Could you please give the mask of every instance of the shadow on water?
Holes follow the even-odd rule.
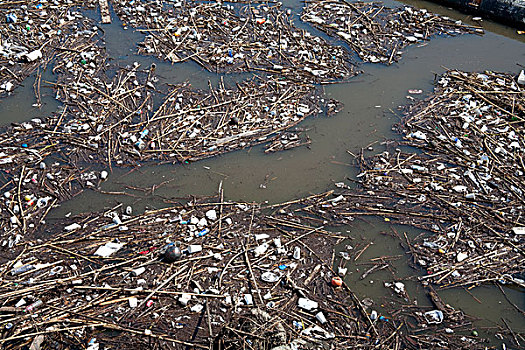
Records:
[[[460,20],[464,23],[481,27],[486,31],[520,41],[525,43],[525,35],[518,34],[515,28],[509,27],[497,22],[491,21],[493,20],[482,19],[482,21],[474,21],[473,18],[478,17],[461,12],[434,2],[422,0],[402,0],[400,2],[389,0],[384,3],[387,4],[391,3],[398,6],[404,4],[420,8],[425,8],[432,12],[458,20]]]

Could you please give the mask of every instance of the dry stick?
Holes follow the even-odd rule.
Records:
[[[223,206],[222,204],[224,196],[223,190],[222,186],[223,182],[221,179],[219,186],[219,191],[220,197],[219,199],[221,203],[219,206],[219,213],[218,232],[217,237],[220,238],[221,236],[222,221],[223,213]]]
[[[202,349],[208,349],[208,348],[200,344],[183,341],[166,336],[160,334],[158,335],[151,333],[148,334],[143,331],[139,331],[134,329],[128,328],[123,327],[115,324],[104,323],[99,326],[105,327],[104,328],[136,334],[142,336],[146,336],[157,339],[176,343],[181,344],[192,347],[196,347]]]
[[[60,329],[53,329],[37,332],[10,337],[8,338],[0,339],[0,343],[4,343],[11,340],[21,339],[23,338],[30,337],[42,334],[48,334],[66,331],[70,331],[79,329],[83,329],[87,327],[96,327],[101,326],[105,323],[98,322],[97,323],[87,324],[80,326],[69,327]]]
[[[398,42],[396,42],[393,49],[392,50],[392,51],[387,64],[390,65],[393,59],[394,55],[396,52]]]
[[[510,327],[507,321],[502,316],[501,320],[502,319],[505,324],[505,325],[510,332],[517,346],[519,347],[521,346],[517,338],[515,333]]]
[[[481,301],[471,293],[469,289],[465,288],[463,288],[474,300],[480,304],[482,304],[482,301]]]
[[[314,229],[313,227],[299,224],[298,223],[285,221],[285,220],[270,216],[267,216],[267,218],[276,221],[276,225],[278,225],[295,228],[306,230],[310,230]],[[323,230],[319,231],[321,232],[330,235],[331,235],[331,232]],[[336,237],[340,237],[341,236],[332,235]]]
[[[248,251],[246,247],[244,250],[244,255],[246,263],[250,273],[251,278],[258,295],[261,305],[264,305],[264,302],[254,274],[251,265],[250,260],[248,256]],[[252,208],[252,213],[250,222],[248,230],[248,240],[249,238],[251,233],[253,222],[255,210],[255,206],[253,203]]]
[[[376,264],[371,268],[366,271],[360,276],[360,280],[362,280],[366,278],[367,276],[376,271],[379,271],[389,267],[389,265],[387,264],[382,265],[380,264]]]
[[[44,288],[54,288],[58,284],[62,284],[71,281],[84,278],[85,277],[93,274],[97,274],[101,272],[119,267],[123,265],[132,263],[133,261],[138,260],[143,256],[136,258],[119,263],[112,265],[106,265],[98,269],[87,272],[77,276],[67,277],[69,278],[51,280],[43,281],[39,284],[34,286],[25,288],[20,290],[8,292],[1,295],[1,297],[6,298],[14,296],[35,290]]]
[[[305,279],[304,284],[306,286],[308,286],[315,276],[318,273],[322,266],[321,264],[317,264],[312,271],[309,276]]]
[[[435,280],[435,284],[439,284],[443,281],[442,280],[446,278],[456,271],[456,270],[457,269],[453,268],[448,271],[450,272],[448,272],[437,280],[436,282]]]
[[[480,98],[491,105],[500,110],[511,116],[516,118],[522,122],[525,121],[524,119],[516,115],[497,105],[488,99],[476,90],[472,88],[469,86],[465,86],[466,88],[474,93]]]
[[[357,261],[359,258],[364,252],[372,243],[371,241],[370,243],[369,243],[360,251],[359,251],[357,255],[354,259],[354,261]]]
[[[190,272],[184,277],[187,277],[187,281],[185,287],[187,290],[189,286],[193,277],[195,270],[195,262],[194,262],[191,267]],[[200,287],[199,288],[200,290]]]
[[[232,328],[228,326],[225,327],[225,328],[234,332],[246,335],[257,338],[261,339],[265,339],[265,338],[259,335],[255,334],[240,330]]]
[[[106,287],[84,286],[71,286],[75,289],[86,290],[90,290],[113,291],[119,292],[140,293],[150,293],[155,292],[155,294],[174,295],[178,295],[187,294],[195,297],[214,298],[222,298],[226,295],[218,294],[201,294],[185,292],[175,291],[168,291],[147,289],[139,290],[131,288],[111,287]]]
[[[107,160],[108,164],[111,174],[112,172],[111,155],[112,154],[111,147],[111,128],[108,132],[108,138],[107,153],[108,151]]]
[[[410,216],[428,218],[439,220],[446,220],[449,218],[446,216],[442,216],[431,214],[424,214],[413,212],[406,212],[398,210],[381,209],[370,207],[363,207],[369,212],[342,212],[338,214],[351,216],[353,215],[374,216],[383,215],[387,214],[391,216],[395,215],[406,216]]]
[[[495,283],[496,287],[497,285],[498,287],[504,296],[507,301],[519,312],[523,315],[525,315],[525,311],[520,308],[514,303],[511,301],[507,295],[504,290],[499,283]]]
[[[21,170],[20,177],[18,184],[17,192],[18,202],[20,209],[20,213],[22,220],[23,227],[22,230],[25,235],[26,229],[26,223],[25,216],[22,204],[21,197],[21,186],[24,174],[25,169],[25,165],[23,165]]]
[[[206,305],[206,309],[208,328],[210,341],[210,345],[211,347],[211,342],[213,338],[213,333],[211,320],[210,311],[209,301],[207,299],[205,305]]]
[[[221,289],[222,279],[226,270],[232,262],[234,260],[241,255],[244,254],[244,250],[243,250],[239,252],[230,259],[224,267],[222,271],[221,272],[218,282],[218,288]]]
[[[285,206],[292,204],[298,203],[302,201],[308,201],[308,200],[320,197],[327,197],[335,192],[333,191],[335,190],[331,190],[326,192],[319,194],[314,195],[296,200],[291,201],[283,203],[277,204],[267,207],[268,208],[280,207]],[[306,210],[314,206],[315,204],[309,206],[294,210],[297,211]]]
[[[166,285],[182,271],[178,270],[167,279],[154,290],[135,308],[130,311],[127,315],[128,317],[132,315],[135,311],[143,306],[154,294]]]
[[[397,334],[397,333],[401,328],[404,324],[402,322],[394,331],[392,334],[374,347],[376,349],[383,348],[384,344],[390,340],[393,336]]]
[[[2,69],[4,69],[8,71],[17,81],[21,82],[23,79],[20,78],[14,73],[9,69],[7,67],[3,66]]]
[[[58,247],[50,243],[47,243],[42,246],[39,246],[39,248],[47,246],[53,249],[69,254],[74,256],[88,261],[95,264],[100,265],[101,263],[90,259],[84,256],[69,250],[64,248]]]
[[[41,101],[40,87],[42,74],[39,69],[37,73],[37,76],[33,85],[34,90],[37,103],[40,109],[42,104]]]

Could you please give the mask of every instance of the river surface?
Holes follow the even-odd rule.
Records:
[[[407,89],[422,89],[424,94],[413,97],[422,98],[431,92],[435,74],[442,74],[447,68],[471,71],[491,70],[517,73],[525,64],[525,35],[518,35],[514,29],[485,20],[481,24],[486,31],[485,36],[465,35],[452,38],[435,38],[427,43],[407,48],[400,62],[388,67],[371,64],[361,64],[362,73],[346,84],[327,85],[323,87],[328,97],[341,101],[345,108],[334,116],[310,118],[300,124],[312,140],[311,146],[266,155],[260,146],[185,165],[143,166],[137,169],[121,169],[114,167],[109,179],[102,186],[103,191],[122,193],[118,195],[105,195],[88,190],[50,213],[53,218],[72,213],[100,210],[121,203],[133,205],[135,212],[165,206],[169,202],[188,195],[214,195],[222,181],[226,200],[277,203],[332,189],[335,182],[344,182],[350,185],[358,172],[353,155],[365,148],[365,154],[374,154],[381,151],[383,141],[401,137],[392,131],[392,126],[398,121],[397,108],[410,102],[407,98]],[[372,258],[382,256],[399,256],[394,265],[397,279],[424,274],[407,266],[408,256],[397,240],[382,233],[391,231],[390,224],[369,217],[367,220],[356,220],[352,226],[337,229],[354,238],[355,246],[364,246],[368,240],[374,242],[357,261],[348,263],[349,273],[347,282],[361,298],[370,297],[378,304],[389,302],[390,292],[383,285],[383,281],[393,281],[392,273],[386,270],[372,274],[363,280],[359,278],[367,267],[360,264]],[[488,337],[494,345],[498,343],[494,335],[498,328],[505,329],[504,317],[514,331],[525,332],[524,318],[507,301],[499,289],[487,285],[469,290],[453,289],[438,292],[446,302],[478,319],[474,324],[481,337]],[[149,57],[137,56],[133,44],[141,40],[144,34],[124,29],[114,14],[112,25],[102,25],[109,56],[121,66],[138,62],[145,67],[157,63],[156,72],[164,83],[190,81],[193,87],[206,89],[210,80],[215,85],[221,76],[208,72],[192,62],[174,65]],[[4,125],[50,114],[59,107],[51,89],[42,84],[43,108],[34,108],[33,75],[9,97],[0,102],[0,121]],[[405,3],[475,25],[470,16],[427,2],[410,0]],[[429,301],[415,282],[406,281],[409,296],[421,305],[429,305]],[[327,38],[306,24],[298,22],[302,4],[299,0],[286,0],[283,5],[295,11],[297,25]],[[505,287],[505,293],[519,307],[525,310],[525,294],[523,290]],[[224,75],[225,83],[248,78],[250,74]],[[421,232],[409,227],[395,227],[399,231],[414,236]],[[56,78],[47,69],[42,80],[52,81]],[[98,20],[99,13],[93,11],[86,14]],[[398,6],[404,3],[388,1],[386,6]]]

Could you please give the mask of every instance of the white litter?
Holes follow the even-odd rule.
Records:
[[[461,262],[468,258],[468,255],[465,253],[460,252],[460,253],[457,254],[456,258],[458,262]]]
[[[109,242],[105,244],[105,245],[98,248],[94,255],[105,257],[108,257],[123,247],[125,245],[122,243],[117,243]]]
[[[318,303],[312,300],[305,298],[299,298],[298,302],[298,306],[303,309],[309,311],[314,310],[318,308]]]
[[[78,223],[74,223],[69,225],[65,227],[64,226],[64,230],[69,232],[81,228],[81,224],[80,226]]]

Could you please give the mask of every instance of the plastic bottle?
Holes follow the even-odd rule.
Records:
[[[149,134],[149,130],[147,129],[143,129],[145,130],[141,131],[140,136],[140,138],[144,138],[145,137]]]
[[[196,234],[196,237],[201,237],[207,234],[210,231],[206,228],[204,228],[204,229]]]
[[[202,251],[202,246],[200,245],[189,245],[187,249],[187,252],[190,254],[196,253]]]
[[[373,321],[377,319],[378,317],[377,311],[375,310],[373,310],[370,315],[370,319]]]
[[[141,139],[139,140],[135,143],[136,148],[140,150],[142,150],[146,147],[146,143]]]
[[[295,247],[293,253],[293,258],[297,260],[300,260],[301,256],[301,252],[300,247]]]
[[[145,272],[145,268],[144,267],[140,267],[136,269],[134,269],[131,273],[131,275],[136,277],[137,276],[138,276],[144,272]]]
[[[318,321],[322,324],[326,323],[327,321],[325,316],[322,312],[318,312],[315,316]]]
[[[28,306],[25,309],[26,312],[31,312],[42,305],[43,305],[43,301],[39,299]]]
[[[17,18],[16,14],[12,13],[6,16],[6,22],[9,23],[15,23],[17,22]]]
[[[35,269],[35,266],[31,264],[27,265],[24,265],[17,268],[12,269],[11,271],[11,275],[15,275],[19,274]]]

